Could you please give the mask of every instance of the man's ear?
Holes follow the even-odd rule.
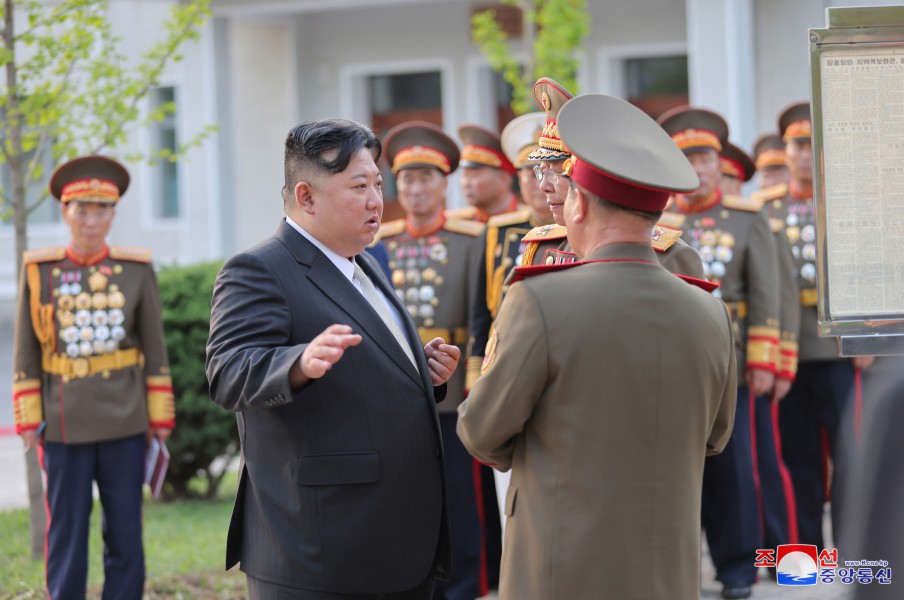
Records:
[[[314,189],[312,185],[305,181],[299,181],[294,188],[294,201],[297,208],[307,213],[312,214],[314,213]]]
[[[572,219],[574,223],[580,223],[587,217],[589,206],[588,199],[579,186],[573,185],[570,193],[573,193],[575,198],[572,214]]]

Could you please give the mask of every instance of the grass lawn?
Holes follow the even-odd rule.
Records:
[[[226,534],[236,489],[235,473],[225,477],[215,501],[190,500],[156,504],[146,497],[144,508],[144,541],[147,578],[145,599],[208,599],[227,600],[245,598],[244,575],[237,571],[223,573]],[[43,561],[33,562],[29,559],[28,509],[0,511],[0,600],[43,598],[44,572]],[[89,598],[99,598],[103,577],[102,549],[99,502],[93,510],[89,546]]]

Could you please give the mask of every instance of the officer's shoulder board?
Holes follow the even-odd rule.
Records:
[[[722,202],[723,207],[738,210],[750,212],[759,212],[763,207],[763,203],[764,202],[741,196],[727,195],[723,197]]]
[[[48,247],[29,250],[25,251],[23,255],[23,264],[38,263],[62,260],[65,256],[66,248],[62,246],[57,247]]]
[[[454,209],[444,211],[447,218],[467,220],[473,220],[476,215],[476,208],[472,206]]]
[[[484,232],[486,225],[480,222],[447,217],[443,227],[446,230],[451,232],[465,234],[474,237],[478,236]]]
[[[664,226],[676,229],[680,229],[684,224],[687,216],[676,212],[667,212],[662,213],[657,225]]]
[[[374,239],[374,244],[383,239],[399,235],[405,231],[405,226],[406,224],[404,219],[399,219],[383,223],[382,223]]]
[[[750,199],[763,203],[774,201],[783,198],[788,195],[789,189],[787,184],[782,183],[770,186],[754,192],[750,195]]]
[[[489,227],[499,228],[526,223],[530,221],[531,213],[531,208],[524,208],[515,211],[493,216],[489,220],[487,224],[488,229]]]
[[[134,262],[145,263],[150,263],[152,256],[152,250],[145,248],[132,247],[124,246],[112,246],[109,255],[111,259]]]
[[[682,235],[683,232],[679,229],[675,229],[658,224],[653,227],[651,237],[652,245],[655,250],[660,252],[664,252],[674,245]]]
[[[567,235],[567,227],[553,224],[536,227],[530,231],[522,238],[522,242],[537,242],[551,240],[564,239]]]
[[[777,233],[783,231],[785,227],[785,223],[782,219],[771,217],[770,216],[769,221],[770,229],[772,233]]]

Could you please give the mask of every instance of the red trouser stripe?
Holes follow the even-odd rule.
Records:
[[[478,588],[481,596],[486,596],[489,590],[488,581],[486,539],[486,521],[483,503],[483,489],[480,469],[481,465],[476,459],[472,459],[472,470],[477,513],[479,525],[480,543],[480,563]]]
[[[774,401],[771,405],[771,411],[773,435],[776,457],[783,487],[787,518],[788,543],[793,544],[798,543],[798,531],[796,515],[796,503],[792,479],[783,459],[779,426],[779,403]]]

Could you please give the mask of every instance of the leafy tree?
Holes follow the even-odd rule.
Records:
[[[522,15],[523,51],[526,58],[523,62],[516,57],[507,35],[500,27],[495,18],[496,11],[491,9],[474,14],[472,18],[472,39],[489,61],[492,68],[502,74],[504,78],[513,88],[512,108],[518,115],[538,109],[532,95],[533,84],[539,77],[546,76],[553,78],[575,94],[579,91],[576,76],[579,64],[575,53],[590,30],[590,18],[586,8],[586,0],[502,0],[503,4],[518,7]]]
[[[148,113],[142,112],[142,102],[159,82],[167,64],[180,60],[180,49],[186,41],[196,39],[209,14],[209,0],[182,0],[172,4],[168,18],[160,29],[159,41],[137,59],[126,57],[107,17],[109,8],[107,0],[62,0],[53,4],[37,0],[2,0],[0,7],[0,66],[6,77],[0,85],[0,163],[8,166],[10,186],[0,190],[0,220],[14,222],[18,274],[27,244],[27,217],[47,198],[45,164],[56,164],[79,155],[113,150],[122,147],[136,129],[161,120],[174,112],[172,102]],[[29,452],[26,460],[29,484],[33,557],[41,558],[43,550],[44,513],[40,477],[34,452]],[[174,160],[210,132],[209,128],[187,142],[175,153],[164,152],[142,158]]]
[[[166,479],[165,494],[169,497],[184,497],[193,495],[188,483],[201,474],[207,481],[205,498],[214,498],[229,463],[238,455],[239,443],[235,416],[211,402],[205,371],[205,349],[209,331],[210,305],[215,279],[221,263],[216,262],[184,267],[171,267],[161,270],[158,277],[168,355],[176,400],[176,427],[167,442],[171,457]]]

